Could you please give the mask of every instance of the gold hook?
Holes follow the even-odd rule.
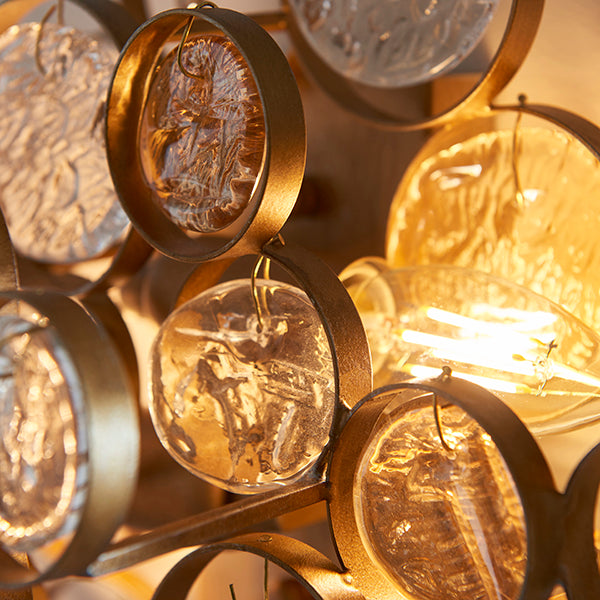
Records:
[[[202,79],[202,76],[193,73],[187,70],[183,64],[182,57],[182,50],[189,36],[194,20],[195,16],[192,15],[189,19],[179,44],[177,52],[177,63],[180,70],[185,76],[195,79]],[[218,8],[213,2],[206,1],[193,7],[196,11],[205,8]]]
[[[516,190],[516,196],[517,202],[520,208],[523,208],[525,199],[519,175],[517,162],[520,153],[519,134],[519,130],[522,118],[522,111],[519,111],[516,119],[513,131],[512,148],[512,167]],[[521,107],[525,105],[527,98],[525,94],[520,94],[518,100]]]
[[[254,305],[257,316],[258,326],[258,332],[262,331],[263,327],[263,324],[261,304],[259,297],[259,292],[256,282],[256,280],[259,271],[264,262],[264,267],[263,274],[265,279],[270,279],[270,259],[266,258],[261,254],[257,259],[254,266],[251,277],[251,286]],[[266,297],[262,299],[266,310]]]
[[[269,568],[269,562],[267,558],[265,558],[264,561],[264,566],[263,589],[263,600],[269,600],[268,580]]]
[[[447,443],[444,438],[440,420],[438,400],[437,396],[434,392],[433,397],[433,405],[434,419],[438,435],[441,443],[444,449],[450,453],[454,450]],[[452,369],[447,365],[442,368],[442,373],[437,378],[438,381],[443,382],[448,382],[452,375]]]
[[[38,70],[42,76],[46,76],[47,72],[41,63],[40,49],[44,26],[56,10],[57,12],[57,21],[60,26],[64,26],[64,0],[57,0],[57,5],[52,5],[41,20],[39,29],[36,38],[34,54],[35,62]]]
[[[440,441],[444,449],[449,452],[452,452],[453,450],[444,439],[439,412],[439,408],[437,396],[436,394],[433,394],[433,406],[434,418],[437,431]]]

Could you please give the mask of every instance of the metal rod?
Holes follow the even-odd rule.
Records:
[[[243,532],[256,525],[287,513],[328,499],[328,485],[325,480],[312,480],[308,482],[299,483],[262,494],[253,495],[193,517],[163,526],[146,533],[130,537],[108,547],[87,569],[87,575],[95,577],[131,567],[140,562],[151,559],[178,549],[221,541]]]

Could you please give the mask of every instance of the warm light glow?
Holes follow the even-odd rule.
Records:
[[[560,307],[524,288],[489,275],[466,269],[438,266],[396,270],[382,270],[377,276],[366,275],[366,281],[349,289],[357,305],[369,337],[374,365],[376,387],[409,377],[436,377],[446,365],[451,368],[454,375],[481,385],[500,395],[523,420],[538,431],[553,431],[597,418],[597,412],[592,405],[600,389],[600,339],[597,334]]]

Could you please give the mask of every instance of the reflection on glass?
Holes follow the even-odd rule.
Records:
[[[151,415],[160,440],[174,458],[189,470],[212,483],[236,493],[251,493],[272,488],[297,478],[316,462],[328,441],[336,398],[332,359],[329,344],[317,312],[304,293],[292,286],[257,279],[258,312],[255,305],[250,280],[236,280],[211,288],[172,313],[162,326],[153,346],[151,372]]]
[[[254,78],[242,54],[230,40],[222,36],[206,35],[192,38],[183,45],[181,56],[182,71],[178,62],[176,48],[168,54],[159,67],[151,83],[140,128],[140,155],[144,174],[155,201],[164,213],[181,229],[196,232],[211,232],[221,230],[235,221],[243,212],[250,200],[262,162],[265,142],[265,128],[262,104]]]
[[[502,600],[519,597],[526,569],[526,538],[523,510],[512,479],[498,450],[488,434],[462,410],[454,406],[439,407],[442,435],[450,450],[444,447],[436,426],[431,395],[418,402],[390,408],[381,418],[362,456],[355,482],[355,503],[362,537],[373,559],[401,591],[421,600],[478,598],[484,600]]]
[[[81,392],[74,367],[52,328],[44,318],[25,319],[17,316],[0,315],[0,440],[0,541],[6,549],[28,552],[74,530],[80,517],[87,474],[87,444],[83,424],[83,413]]]
[[[330,67],[344,76],[365,84],[384,87],[397,87],[413,85],[430,80],[460,63],[473,49],[482,36],[498,5],[498,0],[362,0],[358,2],[351,0],[290,0],[289,4],[302,33],[313,49]]]
[[[600,226],[600,166],[589,150],[565,132],[522,125],[512,130],[494,130],[473,135],[472,128],[487,125],[474,122],[456,132],[455,143],[448,141],[447,132],[430,142],[431,154],[413,166],[411,173],[398,189],[390,212],[386,253],[391,264],[397,267],[446,264],[477,269],[525,286],[563,306],[595,330],[600,330],[600,255],[597,237]]]
[[[29,23],[8,28],[0,37],[0,101],[3,108],[0,121],[0,203],[14,244],[21,254],[42,262],[63,263],[85,260],[102,254],[121,240],[129,222],[117,198],[107,164],[103,128],[106,94],[118,52],[108,40],[97,40],[79,31],[49,23]]]
[[[600,336],[562,308],[525,288],[486,274],[456,267],[431,266],[389,270],[351,287],[350,292],[357,306],[368,335],[374,365],[376,386],[413,377],[435,377],[445,365],[452,369],[454,376],[472,381],[492,391],[505,401],[531,429],[538,433],[547,433],[580,426],[598,419],[600,394]]]

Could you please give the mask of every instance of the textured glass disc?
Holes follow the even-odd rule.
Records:
[[[499,0],[288,0],[303,35],[314,50],[330,67],[344,76],[364,84],[386,87],[398,87],[418,84],[429,80],[459,63],[476,45],[494,13]]]
[[[328,441],[336,398],[332,359],[326,334],[315,309],[303,292],[288,285],[258,280],[257,285],[262,327],[260,327],[249,280],[238,280],[219,285],[206,291],[177,310],[163,324],[153,346],[151,364],[151,414],[155,428],[163,444],[175,459],[189,470],[212,483],[236,493],[250,493],[267,489],[298,478],[318,459]]]
[[[488,434],[462,410],[453,406],[440,407],[441,431],[450,450],[444,448],[437,430],[430,396],[419,406],[396,408],[382,418],[364,453],[357,473],[355,502],[363,541],[374,559],[402,591],[419,600],[463,600],[468,597],[486,600],[518,599],[524,579],[527,559],[524,513],[512,479],[498,450]]]
[[[204,233],[221,230],[235,221],[248,205],[262,162],[265,143],[265,129],[262,105],[254,79],[245,60],[234,44],[225,37],[208,35],[191,39],[183,46],[181,59],[187,74],[182,71],[177,61],[177,48],[168,54],[152,80],[141,124],[140,137],[141,162],[145,178],[159,207],[180,229]]]
[[[435,153],[420,163],[410,179],[400,186],[390,211],[387,251],[388,260],[395,266],[426,264],[449,264],[477,269],[525,286],[561,305],[596,330],[600,330],[600,253],[597,239],[600,228],[600,167],[589,151],[573,138],[560,131],[531,127],[520,127],[517,153],[513,153],[513,131],[494,131],[479,134]],[[518,199],[516,171],[523,197]]]
[[[13,26],[0,36],[0,102],[3,108],[0,124],[0,201],[14,245],[24,255],[43,262],[62,263],[88,259],[102,253],[117,243],[123,236],[128,220],[117,199],[107,165],[102,122],[107,90],[118,51],[107,41],[97,41],[78,31],[46,22],[39,41],[40,72],[35,59],[40,24]]]
[[[73,531],[79,519],[87,476],[87,444],[82,424],[83,414],[81,392],[74,366],[50,327],[44,327],[44,320],[30,321],[14,316],[0,316],[0,435],[0,542],[9,549],[27,552],[62,535]]]

